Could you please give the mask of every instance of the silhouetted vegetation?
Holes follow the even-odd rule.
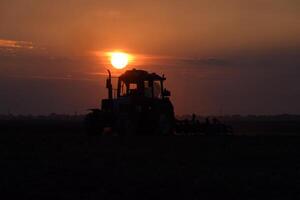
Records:
[[[217,117],[220,121],[233,127],[233,135],[300,135],[300,115],[250,115],[246,116],[238,115],[227,116],[199,116],[195,117],[201,122],[204,123],[207,117],[213,120],[213,117]],[[46,116],[22,115],[0,115],[0,127],[2,131],[11,132],[38,132],[41,134],[46,133],[62,133],[66,132],[76,134],[80,134],[84,132],[83,121],[85,115],[76,115],[54,114],[54,113]],[[177,116],[178,119],[192,119],[192,115],[185,115],[183,116]]]

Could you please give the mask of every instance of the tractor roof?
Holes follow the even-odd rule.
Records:
[[[120,80],[126,81],[130,81],[147,80],[153,80],[151,81],[158,80],[163,80],[167,79],[163,76],[160,76],[155,73],[148,73],[148,72],[144,70],[140,70],[132,69],[133,70],[128,70],[119,77]]]

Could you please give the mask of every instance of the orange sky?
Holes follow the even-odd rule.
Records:
[[[218,0],[214,1],[204,0],[181,1],[177,0],[153,1],[121,1],[75,0],[71,1],[63,0],[55,2],[48,0],[1,0],[0,5],[0,71],[1,81],[0,86],[5,96],[0,102],[0,114],[11,110],[18,113],[37,113],[82,111],[86,108],[96,106],[105,93],[103,89],[104,78],[101,74],[105,68],[105,60],[95,56],[95,52],[110,51],[116,49],[124,49],[138,56],[137,67],[166,74],[177,114],[194,112],[205,113],[267,113],[300,112],[298,102],[300,98],[299,91],[295,86],[298,82],[300,59],[300,37],[299,14],[300,2],[293,0]],[[83,88],[88,92],[82,96],[77,96],[76,91]],[[61,99],[62,104],[46,101],[55,97]],[[41,95],[30,96],[32,87],[38,90]],[[31,100],[37,103],[27,107],[24,102],[30,104]],[[70,105],[67,100],[77,97]],[[63,85],[58,89],[58,85]]]

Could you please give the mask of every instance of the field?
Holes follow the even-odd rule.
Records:
[[[141,199],[171,199],[175,198],[186,199],[220,198],[233,199],[300,199],[300,137],[294,136],[234,136],[212,137],[199,136],[187,137],[86,137],[79,125],[65,124],[60,129],[52,130],[53,126],[40,125],[44,130],[34,127],[15,124],[14,129],[8,129],[9,125],[1,133],[1,190],[9,194],[11,199],[15,197],[25,199],[56,199],[60,197],[67,199],[127,199],[135,197]]]

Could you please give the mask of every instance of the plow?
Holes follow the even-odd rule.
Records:
[[[113,89],[111,72],[108,69],[108,77],[106,81],[106,86],[108,93],[107,99],[102,99],[100,108],[91,109],[85,118],[85,124],[87,135],[173,135],[228,135],[232,133],[232,128],[215,118],[210,119],[208,118],[204,121],[199,121],[194,113],[191,119],[176,119],[173,105],[169,98],[172,93],[164,87],[165,75],[161,76],[155,73],[150,73],[144,70],[131,69],[133,70],[128,70],[117,78],[117,86]]]

